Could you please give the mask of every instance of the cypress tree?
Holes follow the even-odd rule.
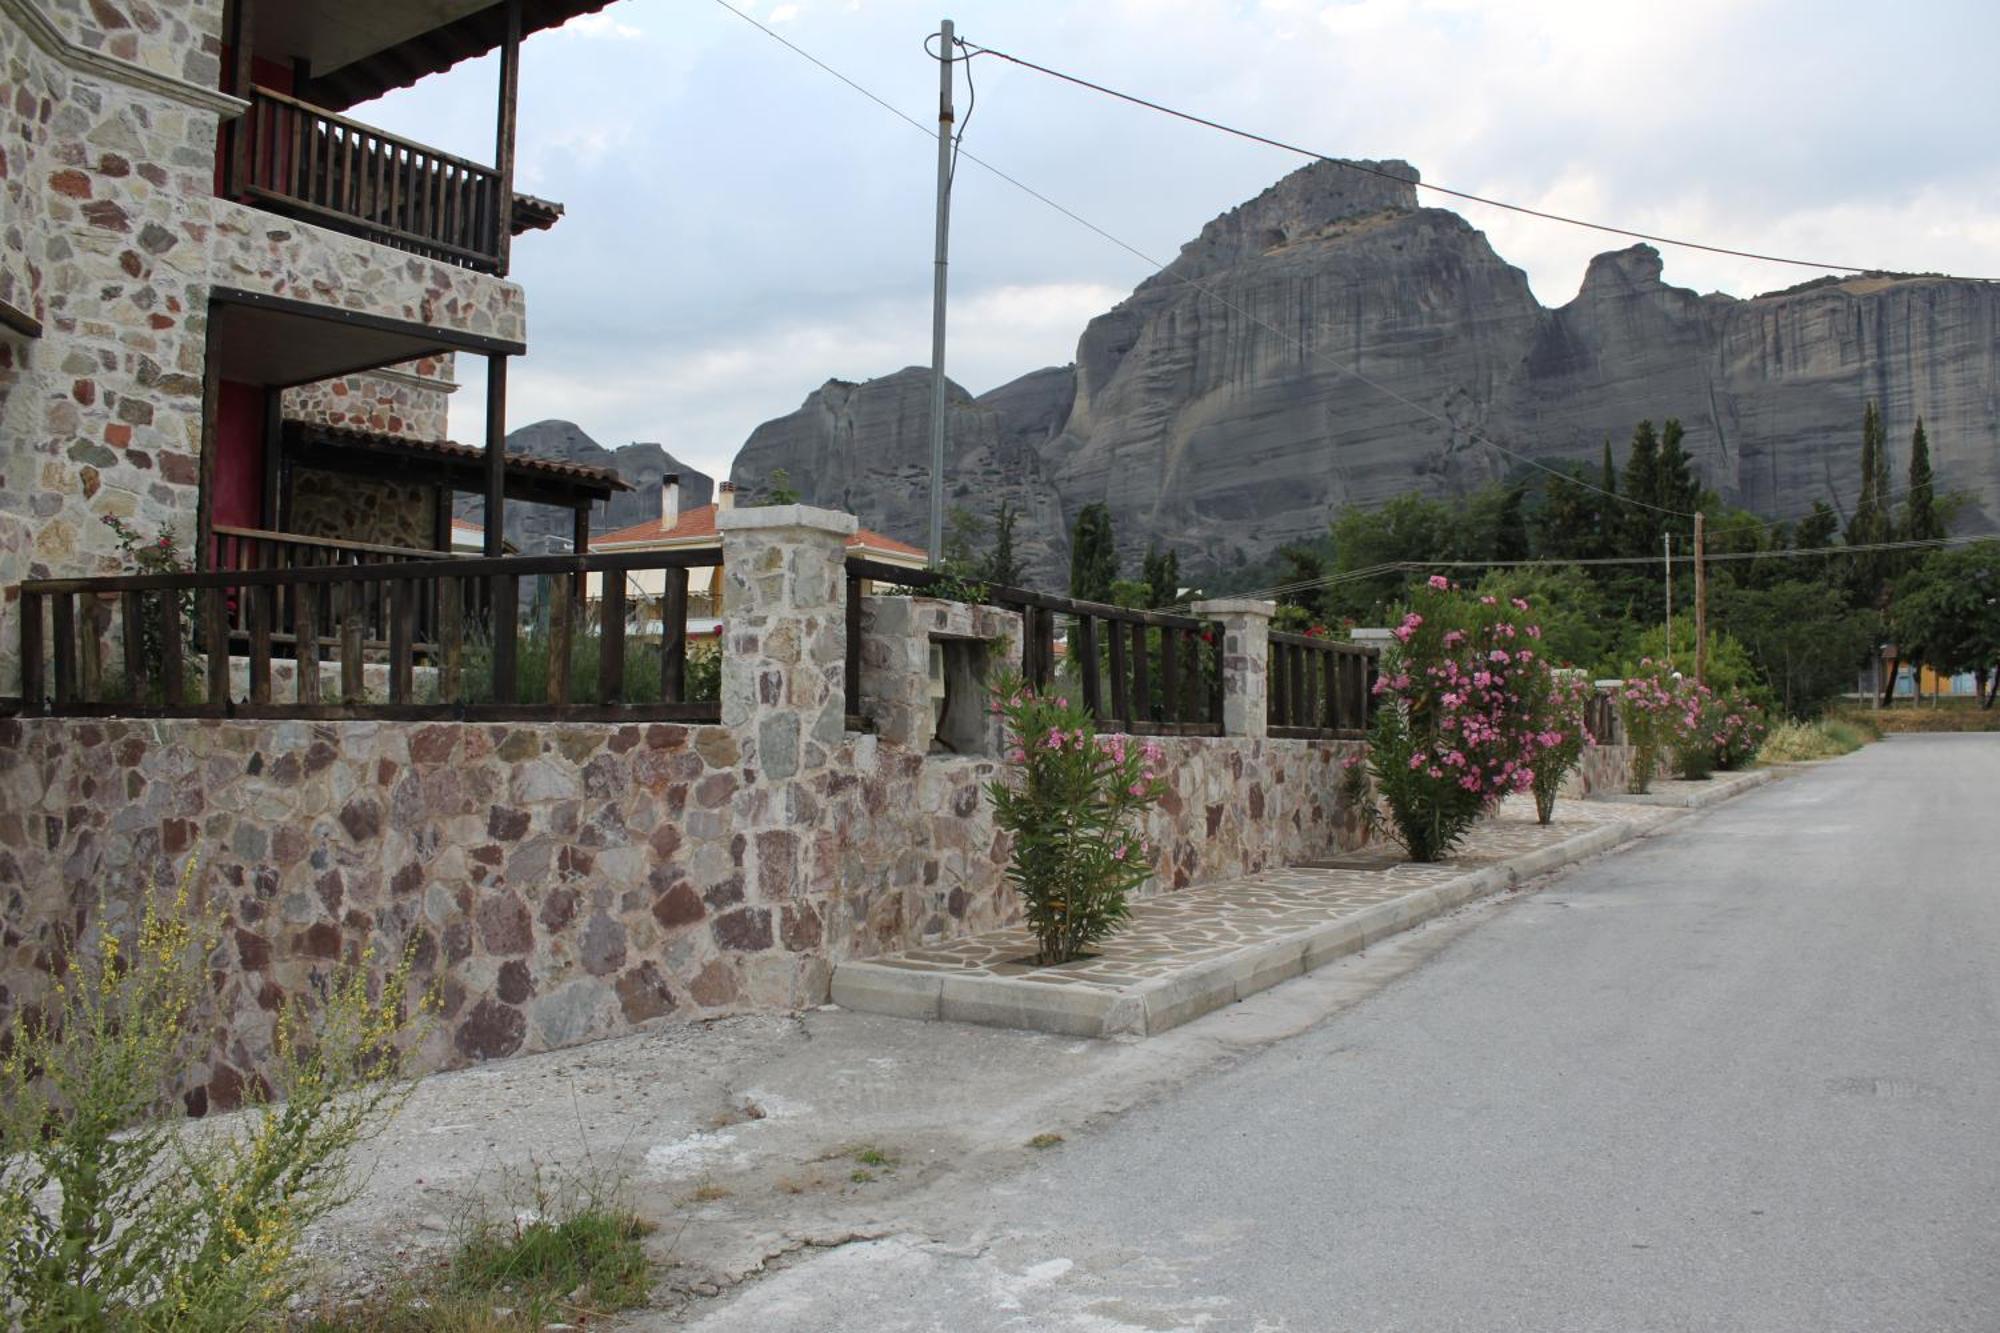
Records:
[[[1072,560],[1069,594],[1076,599],[1109,603],[1112,599],[1112,587],[1119,575],[1111,515],[1106,504],[1095,502],[1084,506],[1079,513],[1072,532]]]
[[[1014,531],[1020,512],[1004,499],[994,515],[994,544],[983,565],[981,576],[986,582],[1009,587],[1018,587],[1024,576],[1024,570],[1014,548]]]
[[[1623,495],[1636,503],[1626,506],[1623,527],[1626,534],[1626,554],[1651,555],[1660,545],[1663,516],[1650,506],[1659,506],[1659,446],[1651,420],[1642,420],[1635,429],[1624,471]]]
[[[1142,578],[1147,586],[1147,605],[1155,609],[1173,605],[1179,599],[1179,574],[1177,553],[1170,548],[1163,553],[1150,545],[1142,564]]]
[[[1912,540],[1932,540],[1945,536],[1944,525],[1936,506],[1933,474],[1924,423],[1919,416],[1912,438],[1905,530],[1906,535]]]
[[[1617,554],[1621,508],[1615,498],[1619,493],[1617,473],[1614,464],[1611,441],[1608,434],[1603,442],[1600,487],[1603,494],[1596,496],[1596,548],[1591,554],[1606,557]]]

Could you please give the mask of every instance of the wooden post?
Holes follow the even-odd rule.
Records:
[[[44,629],[41,594],[24,591],[20,596],[19,603],[21,656],[20,663],[23,706],[31,711],[40,711],[45,705]]]
[[[505,429],[508,357],[494,353],[487,358],[488,369],[486,391],[485,527],[484,556],[496,558],[504,554]]]
[[[363,641],[363,585],[356,583],[341,584],[342,598],[340,625],[340,666],[342,701],[349,705],[363,703],[365,696]]]
[[[520,70],[520,50],[522,27],[522,0],[504,0],[506,29],[501,47],[496,128],[495,166],[498,179],[492,224],[498,276],[508,275],[510,263],[512,201],[514,190],[515,147]]]
[[[158,594],[161,618],[162,674],[165,706],[170,709],[181,707],[183,698],[183,633],[181,623],[181,610],[177,594],[169,590]]]
[[[420,594],[420,583],[413,579],[403,579],[384,583],[388,595],[389,635],[388,664],[389,696],[391,703],[404,704],[413,702],[413,645],[416,602]]]
[[[52,606],[53,664],[54,699],[59,710],[77,702],[77,677],[75,652],[74,593],[60,592],[53,595]]]
[[[238,97],[248,99],[254,82],[253,71],[255,30],[254,17],[254,0],[234,0],[227,17],[227,40],[231,48],[232,66],[230,91]],[[256,111],[252,106],[233,122],[227,194],[233,198],[241,198],[249,184],[252,141]]]
[[[665,569],[662,605],[662,633],[661,698],[663,702],[685,702],[685,671],[687,644],[688,570],[681,567]],[[849,638],[847,658],[850,674],[849,696],[853,711],[859,712],[859,678],[858,590],[850,583]]]
[[[862,659],[861,645],[862,629],[862,580],[851,572],[845,577],[845,634],[844,669],[845,685],[844,710],[851,719],[861,716],[863,708],[861,681]],[[666,604],[673,598],[663,598],[663,648],[674,635],[684,633],[684,625],[678,628],[665,621]],[[666,582],[671,588],[675,571],[666,571]],[[674,696],[663,691],[663,697],[674,701]]]
[[[127,702],[136,705],[143,703],[146,681],[146,670],[143,655],[143,593],[128,590],[120,594],[121,610],[121,636],[123,651]]]
[[[555,575],[550,578],[549,650],[546,691],[547,703],[557,706],[567,705],[570,700],[570,673],[574,624],[571,600],[571,581],[568,576]]]
[[[243,589],[249,601],[250,650],[249,655],[249,690],[251,702],[260,705],[271,704],[271,629],[275,588],[267,585],[256,585]]]
[[[229,701],[229,630],[227,621],[226,588],[214,587],[202,591],[202,612],[206,644],[205,685],[208,704],[218,709],[224,709]],[[172,597],[172,593],[162,593],[162,597]]]
[[[321,700],[319,668],[320,656],[318,608],[320,587],[309,584],[299,584],[294,590],[294,610],[296,685],[296,700],[302,705],[318,705]]]
[[[1088,615],[1078,615],[1073,622],[1073,650],[1081,688],[1082,704],[1094,719],[1103,719],[1103,708],[1098,668],[1097,632],[1095,619]]]
[[[603,576],[602,594],[600,602],[599,704],[608,705],[622,702],[624,692],[625,574],[618,571],[606,571]]]
[[[1127,637],[1124,626],[1116,621],[1108,621],[1106,629],[1111,685],[1111,714],[1128,729],[1131,717],[1131,694],[1128,682],[1126,645]]]
[[[1695,638],[1695,677],[1697,684],[1705,683],[1706,651],[1706,599],[1707,583],[1705,571],[1705,515],[1697,511],[1694,520]]]
[[[464,630],[463,581],[457,578],[447,578],[440,581],[439,594],[439,638],[440,642],[439,687],[439,702],[454,704],[461,702]]]
[[[513,704],[517,702],[516,688],[519,575],[493,575],[491,586],[489,616],[492,702],[496,704]]]

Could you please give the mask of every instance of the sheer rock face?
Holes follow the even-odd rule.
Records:
[[[1864,400],[1882,404],[1900,490],[1911,428],[1924,416],[1941,487],[1974,497],[1960,524],[1986,528],[2000,515],[2000,287],[1945,279],[1864,277],[1744,300],[1668,286],[1659,254],[1644,244],[1596,257],[1572,301],[1548,310],[1478,232],[1453,212],[1418,207],[1414,167],[1386,161],[1370,175],[1327,162],[1305,167],[1205,227],[1174,261],[1084,330],[1073,367],[1038,371],[972,400],[954,392],[952,502],[987,512],[1004,492],[1025,510],[1023,538],[1044,581],[1062,576],[1064,531],[1085,503],[1107,501],[1128,566],[1152,543],[1174,546],[1189,570],[1224,568],[1321,532],[1343,505],[1374,505],[1407,490],[1453,493],[1523,470],[1522,458],[1595,462],[1606,437],[1621,455],[1637,420],[1679,417],[1704,480],[1730,500],[1772,515],[1796,516],[1818,498],[1849,506],[1858,488],[1859,431]],[[864,522],[921,543],[928,467],[926,374],[912,369],[860,386],[831,382],[795,413],[758,429],[735,466],[741,481],[784,466],[811,500],[852,508]]]
[[[737,485],[753,492],[766,485],[772,472],[782,467],[807,502],[856,513],[864,525],[922,548],[928,543],[931,378],[927,368],[912,367],[865,383],[831,380],[808,396],[797,411],[757,427],[736,458],[730,474]],[[978,400],[948,381],[947,510],[961,507],[988,524],[1004,499],[1022,514],[1016,532],[1016,552],[1043,579],[1068,566],[1068,526],[1057,493],[1048,480],[1039,451],[1065,418],[1074,391],[1066,369],[1034,372]]]
[[[676,472],[680,478],[680,504],[683,510],[708,504],[713,497],[713,478],[677,460],[658,443],[636,442],[613,450],[602,447],[573,422],[546,419],[514,430],[506,436],[508,452],[613,469],[633,488],[592,506],[591,533],[601,534],[660,515],[664,475]],[[506,507],[504,527],[507,539],[527,554],[567,549],[573,535],[573,517],[568,509],[511,501]],[[460,495],[455,502],[456,515],[478,522],[485,511],[482,496]]]

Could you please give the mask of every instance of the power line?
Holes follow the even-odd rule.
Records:
[[[1230,135],[1358,172],[1396,181],[1447,196],[1553,222],[1676,247],[1776,264],[1852,273],[1887,271],[1860,266],[1812,261],[1665,236],[1538,209],[1422,181],[1411,182],[1394,173],[1230,125],[1132,94],[1005,52],[971,43],[971,54],[991,56],[1087,90]],[[1990,282],[1995,280],[1980,278],[1966,281]]]
[[[1315,590],[1391,573],[1408,573],[1451,568],[1550,568],[1620,566],[1658,566],[1666,562],[1667,556],[1639,556],[1466,560],[1409,560],[1388,562],[1361,569],[1229,595],[1266,600],[1293,593]],[[1708,552],[1704,558],[1709,562],[1768,559],[1819,558],[1875,552],[1942,548],[1995,539],[2000,533],[1979,533],[1939,538],[1795,549],[1770,549],[1742,552]],[[1671,556],[1672,563],[1691,565],[1696,558],[1690,553]]]
[[[1233,301],[1214,288],[1194,278],[1176,275],[1171,279],[1197,291],[1336,372],[1348,376],[1414,412],[1444,427],[1448,434],[1462,431],[1466,438],[1485,445],[1522,464],[1619,503],[1692,522],[1693,513],[1650,503],[1600,486],[1568,469],[1546,464],[1504,444],[1477,428],[1459,425],[1445,415],[1394,390],[1353,367],[1334,360],[1315,347],[1308,347],[1301,339]],[[963,156],[994,176],[1146,264],[1157,273],[1164,274],[1168,266],[1164,262],[977,155],[963,149],[962,142],[955,142],[953,159]],[[715,0],[715,3],[926,136],[933,137],[936,131],[725,0]],[[933,54],[932,59],[952,58],[967,61],[969,75],[971,55],[989,54],[1029,66],[1019,58],[959,40],[954,45],[969,52],[964,57],[946,57]],[[1029,67],[1079,83],[1070,76],[1038,66]],[[1316,158],[1322,155],[1283,144],[1276,145]],[[1759,524],[1767,530],[1786,520],[1759,520]],[[1110,89],[1098,89],[1127,100],[1141,101]],[[1355,166],[1340,159],[1326,158],[1341,165]],[[1455,194],[1440,187],[1426,187]]]

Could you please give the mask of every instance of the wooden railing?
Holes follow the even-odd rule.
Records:
[[[1000,586],[987,587],[984,602],[1020,614],[1023,627],[1021,675],[1038,690],[1062,680],[1072,685],[1103,727],[1132,734],[1222,735],[1221,626],[1195,617],[1126,608]],[[860,714],[860,611],[862,582],[873,581],[923,591],[947,580],[932,572],[891,566],[856,558],[848,560],[848,714]]]
[[[229,152],[229,195],[374,241],[487,272],[500,271],[512,200],[502,198],[501,176],[494,169],[376,129],[259,86],[251,91],[249,108],[234,124]]]
[[[395,563],[469,558],[447,552],[220,525],[214,527],[213,567],[233,571],[377,566]],[[388,583],[373,582],[362,585],[355,613],[362,619],[364,647],[372,651],[386,649],[390,631]],[[420,656],[434,650],[438,634],[438,602],[435,583],[426,583],[424,599],[414,608],[413,641]],[[281,645],[291,642],[296,630],[298,592],[285,585],[273,592],[273,641]],[[226,622],[234,643],[242,647],[248,639],[247,604],[239,599],[226,605]],[[466,611],[483,616],[486,603],[484,584],[469,587]],[[319,593],[321,610],[329,607],[326,595]]]
[[[1599,745],[1622,744],[1624,740],[1621,717],[1614,692],[1600,687],[1591,694],[1584,706],[1584,718],[1586,729],[1594,742]]]
[[[1269,734],[1275,738],[1314,739],[1327,738],[1358,739],[1366,736],[1378,650],[1372,646],[1276,631],[1270,634],[1267,686]]]
[[[31,581],[20,585],[22,708],[29,713],[345,718],[718,720],[718,703],[687,698],[687,568],[715,564],[714,553],[634,552],[587,555],[444,559]],[[639,569],[662,571],[668,608],[657,645],[629,643],[624,574]],[[575,591],[589,573],[607,574],[594,626],[580,616]],[[436,608],[435,642],[418,639],[420,609]],[[232,690],[232,656],[241,664],[243,687]],[[524,627],[522,610],[537,607],[534,623]],[[123,667],[109,670],[114,651]]]

